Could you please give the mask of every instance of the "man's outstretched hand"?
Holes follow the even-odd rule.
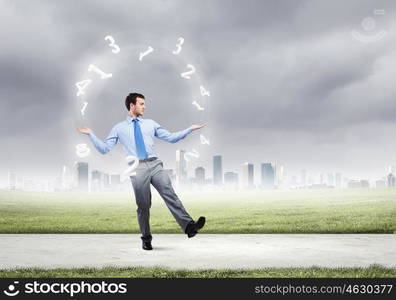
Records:
[[[90,133],[91,135],[93,131],[89,128],[85,128],[77,127],[76,130],[80,133],[89,135]]]
[[[201,128],[205,126],[204,124],[202,125],[192,125],[191,128],[193,131]]]

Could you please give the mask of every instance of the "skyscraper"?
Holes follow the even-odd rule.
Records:
[[[88,186],[89,180],[88,182],[89,176],[89,167],[87,162],[76,162],[75,165],[76,179],[77,189],[81,190],[82,191],[88,191]]]
[[[215,155],[217,156],[213,156],[213,181],[214,185],[219,185],[223,184],[223,179],[222,160],[222,156],[220,155]]]
[[[121,175],[119,174],[110,174],[110,184],[112,188],[118,188],[120,186],[121,182]]]
[[[197,167],[195,170],[195,182],[199,185],[204,185],[205,183],[205,169],[202,167]]]
[[[236,189],[238,189],[239,185],[239,181],[238,174],[234,172],[226,172],[224,175],[224,182],[226,186],[226,187]]]
[[[337,188],[341,188],[341,182],[342,174],[340,173],[336,173],[335,176],[335,185]]]
[[[249,189],[254,188],[254,168],[253,164],[247,162],[242,165],[242,187],[247,188]]]
[[[97,170],[94,170],[91,174],[91,190],[101,190],[103,187],[103,173]]]
[[[68,189],[67,176],[67,167],[64,165],[62,169],[61,182],[61,189],[65,190]]]
[[[327,185],[330,186],[334,186],[334,177],[333,173],[328,173],[327,176]]]
[[[278,166],[280,167],[275,168],[275,172],[276,184],[277,187],[283,187],[283,186],[285,182],[285,170],[283,165]]]
[[[387,176],[387,186],[390,187],[395,187],[395,176],[391,173],[390,172]]]
[[[107,189],[108,188],[110,187],[110,179],[109,174],[105,173],[102,174],[103,182],[103,188]]]
[[[390,187],[395,187],[395,177],[393,173],[394,171],[394,167],[391,165],[389,165],[388,168],[388,174],[386,180],[387,178],[387,186]]]
[[[186,152],[185,150],[176,150],[176,180],[177,184],[182,184],[186,182],[187,180],[187,163],[185,159],[184,160],[184,156]]]
[[[16,183],[17,181],[16,174],[11,172],[8,172],[8,189],[12,190],[16,190]]]
[[[307,170],[303,169],[302,171],[301,169],[300,176],[300,185],[305,186],[306,186],[307,182]]]
[[[325,182],[324,178],[324,174],[322,173],[320,173],[319,176],[319,182],[320,184],[324,184]]]
[[[376,188],[382,188],[386,187],[386,181],[382,179],[378,179],[380,180],[376,180],[375,184]]]
[[[275,180],[275,172],[273,166],[272,167],[271,163],[262,163],[261,166],[261,184],[262,188],[266,189],[270,189],[274,188]]]
[[[388,168],[388,174],[391,174],[389,173],[393,174],[394,172],[394,167],[391,165],[389,165]]]

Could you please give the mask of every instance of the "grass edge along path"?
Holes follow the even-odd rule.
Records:
[[[309,268],[274,268],[252,269],[224,269],[184,270],[186,269],[173,270],[161,267],[127,267],[123,268],[115,267],[93,268],[73,268],[67,269],[63,268],[53,269],[26,268],[10,269],[0,269],[0,278],[101,278],[105,277],[112,278],[396,278],[396,268],[389,268],[374,264],[368,267],[350,268],[326,268],[313,266]]]

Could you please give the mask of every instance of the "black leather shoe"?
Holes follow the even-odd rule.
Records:
[[[203,227],[205,224],[205,217],[200,216],[197,222],[192,221],[191,223],[187,225],[185,232],[188,236],[188,238],[194,237],[198,232],[199,229],[203,228]]]
[[[151,237],[147,238],[145,238],[141,237],[142,241],[142,248],[145,250],[152,250],[153,248],[151,244]]]
[[[153,248],[151,244],[151,242],[147,241],[142,241],[142,248],[145,250],[152,250]]]

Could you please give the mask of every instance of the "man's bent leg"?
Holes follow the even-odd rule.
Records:
[[[147,163],[141,163],[136,170],[137,173],[136,176],[131,177],[132,185],[134,190],[135,198],[137,206],[137,216],[142,236],[142,239],[146,240],[151,241],[151,235],[149,222],[150,214],[151,201],[150,178],[150,171],[149,167]]]
[[[162,161],[159,159],[153,162],[153,167],[151,181],[152,184],[156,189],[164,200],[168,208],[184,232],[189,223],[194,221],[191,217],[186,211],[183,205],[178,197],[174,191],[168,174],[164,171]]]

